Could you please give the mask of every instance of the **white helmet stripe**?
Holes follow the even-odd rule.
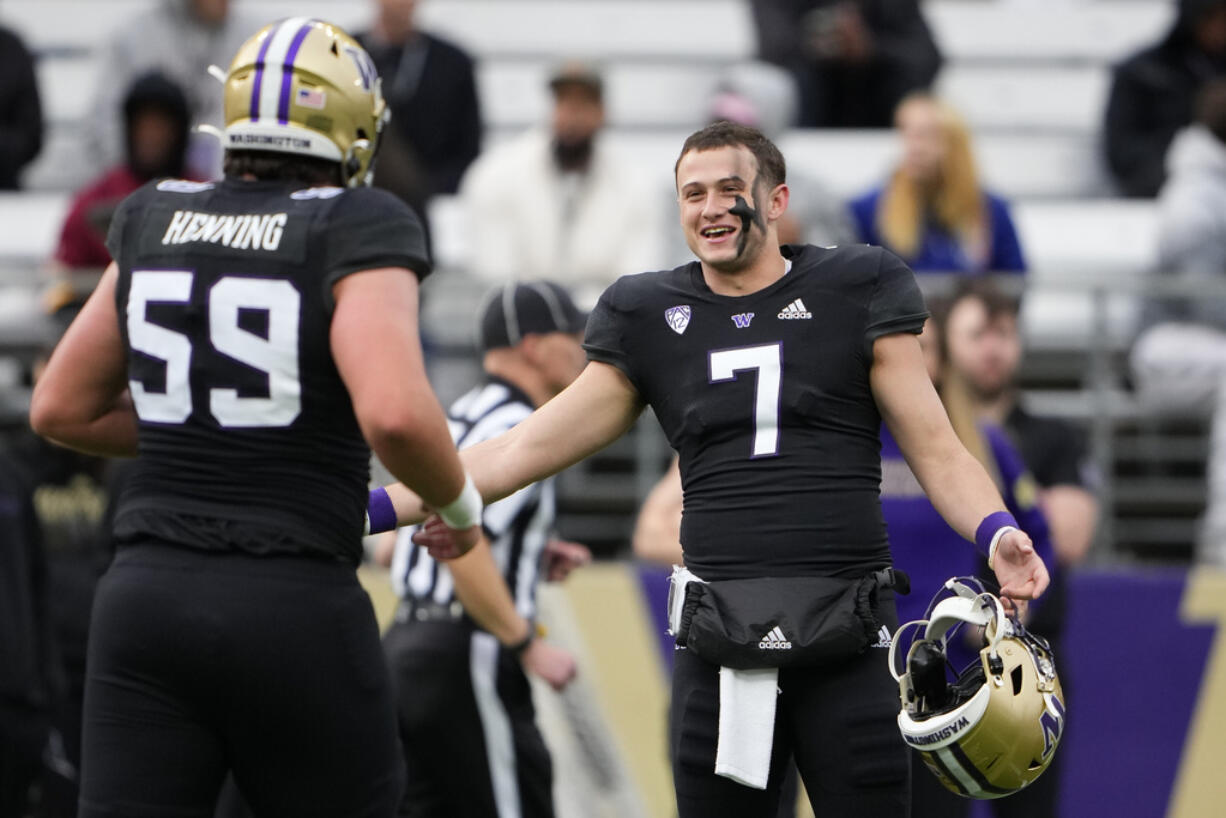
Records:
[[[939,759],[944,769],[953,776],[963,790],[972,797],[982,798],[987,795],[973,775],[965,769],[960,762],[948,748],[942,748],[933,751],[935,756]]]
[[[257,70],[263,69],[258,89],[259,98],[258,107],[258,117],[260,121],[275,122],[278,116],[286,65],[292,43],[302,41],[298,36],[300,31],[308,27],[312,17],[294,17],[284,21],[271,31],[268,38],[266,52],[262,48],[263,56],[262,66],[257,66]]]

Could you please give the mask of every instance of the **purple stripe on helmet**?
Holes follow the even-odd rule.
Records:
[[[259,106],[265,59],[267,52],[279,26],[270,29],[259,49],[256,59],[256,69],[250,106],[249,116],[252,122],[259,121]]]
[[[297,31],[287,52],[283,68],[282,81],[278,109],[278,123],[283,124],[288,124],[290,95],[292,84],[293,64],[302,44],[312,27],[313,21],[309,21]]]

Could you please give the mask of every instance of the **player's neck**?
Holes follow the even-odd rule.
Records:
[[[787,273],[787,263],[776,246],[763,248],[751,265],[734,271],[721,271],[702,262],[703,279],[711,291],[719,295],[730,296],[742,296],[752,294],[772,285]]]

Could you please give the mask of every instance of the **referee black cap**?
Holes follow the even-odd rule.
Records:
[[[494,290],[487,295],[480,311],[479,344],[483,351],[503,347],[517,346],[527,334],[556,332],[577,333],[585,329],[587,316],[579,310],[565,288],[552,281],[511,282]]]

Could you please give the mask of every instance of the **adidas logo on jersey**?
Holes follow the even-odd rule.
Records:
[[[771,631],[764,635],[759,643],[759,648],[766,650],[787,650],[792,649],[792,643],[788,641],[779,627],[775,626]]]
[[[812,313],[808,311],[801,299],[797,298],[782,309],[777,316],[780,319],[788,320],[801,319],[812,319]]]
[[[878,648],[884,648],[889,649],[892,645],[892,637],[888,629],[884,625],[879,628],[877,641],[871,645],[871,647]]]

